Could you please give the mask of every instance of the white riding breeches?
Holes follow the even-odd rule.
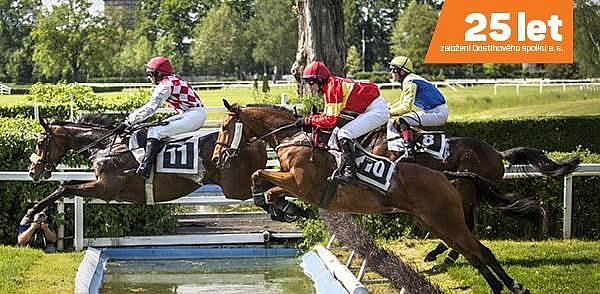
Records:
[[[202,127],[207,117],[205,108],[201,107],[196,107],[188,109],[187,111],[170,117],[162,121],[169,123],[163,126],[155,126],[148,129],[147,138],[154,138],[159,140],[165,138],[171,138],[184,133],[196,131]]]
[[[377,97],[366,109],[366,110],[344,126],[337,132],[338,139],[346,138],[353,139],[357,138],[382,125],[388,121],[390,117],[390,112],[387,104],[382,97]]]
[[[409,125],[414,126],[441,126],[445,124],[448,118],[448,108],[447,104],[441,104],[429,110],[425,111],[410,112],[401,116]]]

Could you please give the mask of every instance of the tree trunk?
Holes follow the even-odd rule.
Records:
[[[345,76],[344,72],[344,68],[346,61],[346,50],[344,42],[344,31],[343,0],[296,0],[296,5],[298,20],[298,47],[295,61],[291,70],[297,81],[300,82],[303,70],[307,64],[313,61],[323,61],[335,76]],[[302,88],[299,82],[298,94],[302,95]]]

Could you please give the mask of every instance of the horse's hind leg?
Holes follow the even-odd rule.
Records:
[[[304,209],[300,207],[294,203],[289,201],[285,199],[285,196],[291,194],[280,187],[274,187],[265,192],[266,203],[269,207],[268,211],[271,215],[272,219],[280,221],[291,222],[296,220],[300,217],[305,218],[314,218],[316,215],[310,208]]]

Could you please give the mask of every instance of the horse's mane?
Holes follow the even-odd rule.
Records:
[[[275,110],[284,112],[295,115],[294,111],[282,106],[277,105],[265,104],[249,104],[245,106],[247,107],[266,108],[274,109]],[[236,106],[239,108],[240,107],[236,105],[238,104],[233,105]]]
[[[115,123],[115,119],[111,116],[106,114],[96,113],[86,113],[78,118],[75,122],[71,122],[63,121],[54,122],[53,124],[58,125],[62,125],[62,126],[70,124],[84,125],[86,126],[106,128],[112,128]]]

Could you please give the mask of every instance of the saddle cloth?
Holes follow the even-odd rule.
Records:
[[[426,131],[413,128],[415,136],[415,151],[418,153],[425,153],[429,154],[435,158],[444,161],[448,158],[450,151],[447,137],[443,131]],[[404,153],[406,149],[406,144],[403,139],[400,132],[394,127],[389,127],[387,131],[388,150],[397,152]],[[392,124],[393,120],[387,123]]]
[[[174,140],[165,141],[161,141],[162,147],[157,156],[155,168],[157,173],[170,173],[196,175],[203,175],[204,169],[202,162],[199,157],[199,141],[201,137],[198,133],[187,133],[186,136],[180,136]],[[141,130],[132,134],[128,144],[129,149],[140,164],[145,154],[146,136],[145,131]]]

